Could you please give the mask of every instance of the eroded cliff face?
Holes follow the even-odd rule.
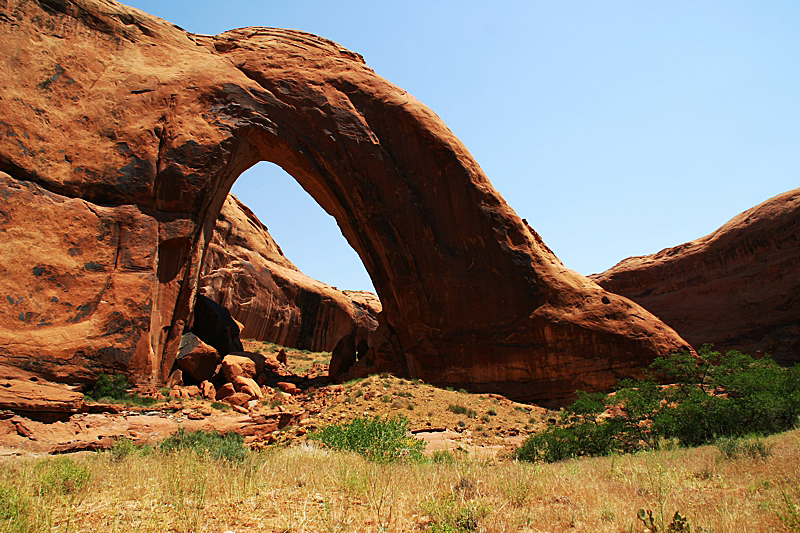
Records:
[[[282,166],[332,216],[363,261],[384,307],[380,326],[366,356],[376,365],[429,381],[504,393],[521,400],[560,399],[579,389],[609,388],[619,376],[634,375],[654,357],[687,347],[682,338],[643,308],[567,269],[495,191],[471,155],[431,110],[369,69],[360,56],[322,38],[292,30],[246,27],[214,36],[192,35],[162,20],[108,0],[8,0],[0,5],[0,118],[0,171],[5,172],[0,204],[3,258],[0,288],[7,297],[0,304],[0,364],[7,372],[35,372],[64,380],[81,379],[100,370],[125,369],[131,379],[161,383],[168,377],[193,305],[203,260],[231,183],[246,169],[262,159]]]
[[[771,199],[738,215],[713,233],[699,239],[646,256],[628,258],[603,273],[591,277],[605,288],[632,299],[662,319],[696,347],[709,342],[722,351],[734,349],[752,353],[759,351],[773,355],[779,360],[787,363],[800,361],[800,189],[794,189]]]
[[[380,301],[372,293],[356,291],[340,291],[328,285],[305,276],[287,259],[258,218],[233,195],[228,195],[216,222],[214,234],[207,248],[199,284],[201,293],[227,308],[235,319],[243,325],[240,337],[274,342],[286,346],[317,351],[331,351],[342,337],[351,334],[372,344],[372,334],[378,326],[377,317],[381,310]]]

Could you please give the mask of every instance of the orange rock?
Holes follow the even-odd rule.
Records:
[[[275,342],[281,345],[317,351],[331,351],[341,337],[352,332],[357,332],[360,338],[367,338],[377,327],[377,314],[381,309],[379,300],[374,294],[357,291],[342,291],[304,275],[286,258],[265,227],[252,212],[233,195],[228,195],[217,219],[213,238],[207,250],[200,281],[200,291],[229,310],[234,318],[241,321],[241,337]]]
[[[752,354],[767,353],[786,363],[800,362],[800,297],[800,207],[800,188],[776,196],[738,215],[710,235],[646,256],[627,258],[605,272],[591,277],[604,288],[632,299],[662,319],[694,346],[712,342],[721,351],[736,349]]]
[[[237,392],[225,397],[222,401],[223,401],[232,405],[247,406],[251,398],[249,394],[241,392]]]
[[[243,376],[252,378],[256,376],[257,374],[256,364],[249,358],[236,355],[227,355],[222,362],[221,371],[228,382],[233,382],[236,377]]]
[[[194,322],[196,287],[214,221],[236,176],[260,159],[279,163],[334,217],[374,281],[382,306],[378,327],[367,340],[370,371],[387,371],[474,391],[494,391],[517,400],[564,402],[578,389],[607,389],[620,377],[637,375],[654,358],[688,346],[675,332],[638,305],[565,268],[537,234],[505,203],[461,142],[430,109],[368,68],[362,57],[329,40],[298,31],[269,28],[236,29],[214,36],[190,34],[164,21],[112,1],[70,0],[68,9],[54,9],[47,2],[7,1],[14,24],[0,24],[0,76],[2,80],[0,154],[0,231],[0,252],[4,270],[0,285],[0,347],[0,368],[34,368],[39,376],[88,382],[99,372],[122,372],[138,383],[164,383],[171,372],[184,330]],[[321,293],[301,293],[299,314],[325,320]]]
[[[205,343],[192,333],[182,335],[181,346],[175,363],[181,371],[196,381],[210,380],[214,376],[217,366],[221,361],[221,357],[215,349]]]
[[[10,379],[0,379],[0,410],[9,410],[17,412],[43,412],[48,413],[77,412],[83,404],[83,394],[69,390],[62,386],[45,382],[38,382]]]
[[[295,384],[287,382],[279,382],[275,385],[284,392],[293,395],[297,395],[302,393],[302,390],[298,388]]]
[[[236,393],[234,386],[230,383],[227,383],[222,386],[216,391],[216,400],[219,401],[223,400],[227,397],[235,393]]]
[[[194,398],[199,397],[201,396],[201,392],[199,387],[194,385],[191,385],[184,388],[189,398]]]
[[[210,382],[206,380],[206,381],[201,382],[200,387],[201,393],[203,397],[214,402],[217,398],[217,394],[214,385]]]
[[[261,390],[255,381],[251,378],[243,376],[237,376],[232,383],[237,392],[248,394],[252,398],[256,398],[260,399],[262,396]]]

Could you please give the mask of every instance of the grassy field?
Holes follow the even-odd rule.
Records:
[[[128,450],[127,456],[107,452],[41,459],[6,459],[0,463],[0,531],[116,532],[344,532],[349,531],[514,532],[644,532],[646,526],[636,517],[639,509],[649,510],[662,532],[678,510],[694,531],[742,533],[800,531],[800,429],[766,438],[767,456],[730,458],[715,446],[647,452],[633,455],[572,460],[550,465],[481,460],[458,453],[437,455],[437,462],[377,464],[354,454],[322,450],[306,444],[250,452],[241,462],[212,459],[189,450],[173,452]]]

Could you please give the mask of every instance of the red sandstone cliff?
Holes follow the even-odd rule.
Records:
[[[190,323],[202,265],[220,212],[234,179],[261,159],[281,165],[332,216],[364,263],[383,305],[380,326],[363,355],[373,372],[388,368],[407,376],[479,391],[496,391],[521,400],[564,400],[577,389],[596,390],[611,387],[619,377],[635,375],[654,358],[688,346],[675,332],[642,307],[567,269],[505,202],[467,150],[435,113],[367,67],[362,57],[326,39],[298,31],[269,28],[241,28],[213,36],[191,34],[160,19],[109,0],[8,0],[0,3],[0,225],[0,373],[31,373],[63,381],[90,380],[100,372],[124,372],[136,382],[164,383],[173,366],[186,325]]]
[[[331,351],[343,336],[354,333],[357,338],[371,342],[371,334],[377,327],[377,316],[381,309],[379,299],[371,293],[356,291],[341,291],[304,275],[286,258],[265,227],[252,212],[234,196],[229,194],[217,219],[213,237],[208,246],[199,284],[201,293],[228,309],[233,317],[244,326],[239,336],[273,342],[287,346],[318,351]]]
[[[736,349],[751,353],[762,351],[786,362],[800,362],[800,189],[794,189],[764,202],[740,214],[711,234],[693,241],[646,256],[627,258],[607,271],[590,277],[606,289],[634,300],[670,325],[685,339],[695,346],[708,342],[723,350]]]

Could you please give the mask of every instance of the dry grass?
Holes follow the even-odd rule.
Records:
[[[0,485],[26,507],[30,520],[20,529],[0,520],[0,531],[117,532],[236,532],[437,531],[624,532],[645,530],[636,517],[637,508],[651,509],[655,517],[669,519],[676,510],[689,519],[694,531],[745,533],[792,531],[778,516],[788,510],[786,499],[800,506],[800,430],[768,438],[772,453],[764,460],[749,459],[727,460],[714,446],[570,461],[549,466],[507,462],[498,464],[460,458],[451,463],[393,464],[379,466],[352,454],[335,453],[299,446],[254,453],[242,463],[233,464],[206,459],[189,452],[166,455],[130,456],[116,462],[110,453],[91,453],[73,457],[76,468],[85,467],[91,476],[85,486],[66,485],[64,490],[42,489],[42,461],[17,459],[0,462]],[[0,519],[5,507],[0,501]]]

